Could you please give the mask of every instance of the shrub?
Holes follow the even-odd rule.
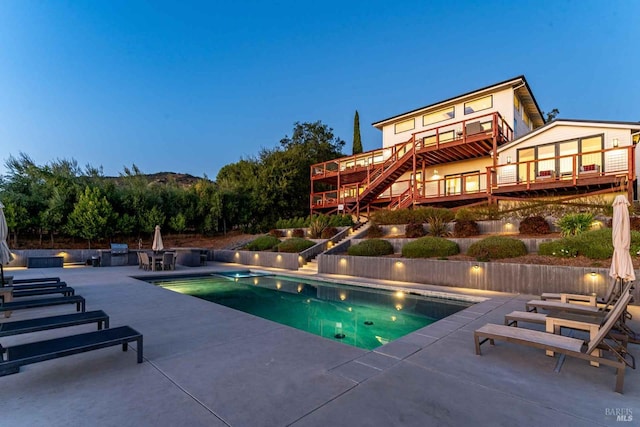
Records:
[[[301,238],[291,238],[280,243],[277,247],[278,252],[297,253],[301,252],[315,245],[315,243],[311,241]]]
[[[455,255],[459,253],[459,248],[456,243],[443,238],[437,237],[427,236],[405,244],[402,249],[402,256],[409,258],[447,257],[445,256]]]
[[[338,229],[335,227],[334,227],[331,226],[324,229],[321,234],[321,238],[324,239],[329,239],[336,235],[338,233]]]
[[[329,223],[329,218],[325,215],[318,215],[311,218],[309,226],[309,233],[311,237],[315,239],[320,238],[324,229],[328,227]]]
[[[453,220],[454,216],[453,212],[445,208],[421,207],[414,209],[382,210],[374,212],[371,217],[371,220],[376,223],[385,225],[394,224],[407,224],[411,222],[424,223],[431,217],[437,217],[442,219],[446,222]]]
[[[386,240],[378,239],[369,239],[361,242],[348,248],[348,254],[354,256],[380,256],[392,254],[394,253],[393,247],[391,243]]]
[[[429,217],[427,221],[429,225],[429,235],[437,237],[443,237],[448,235],[448,222],[443,218],[438,216]]]
[[[531,216],[526,218],[525,218],[520,222],[519,229],[519,234],[533,234],[531,235],[547,234],[551,232],[551,229],[549,224],[544,217],[540,216]]]
[[[470,246],[467,255],[479,258],[480,260],[489,259],[496,259],[516,257],[526,255],[527,251],[525,244],[520,240],[502,236],[490,236],[474,243]]]
[[[297,228],[298,229],[294,229],[292,233],[292,237],[303,238],[304,238],[305,233],[304,230]]]
[[[416,238],[421,237],[425,235],[425,230],[423,224],[421,223],[410,222],[410,223],[406,225],[405,230],[405,237],[410,238]]]
[[[640,217],[637,217],[633,216],[635,217],[630,217],[630,229],[636,231],[640,231]]]
[[[265,251],[270,250],[280,243],[279,239],[273,236],[268,235],[264,235],[257,238],[251,242],[246,245],[246,249],[253,251]]]
[[[384,232],[381,226],[375,223],[371,223],[371,224],[367,231],[367,238],[378,238],[383,236]]]
[[[455,220],[458,221],[467,220],[476,221],[477,217],[476,213],[472,210],[468,208],[461,208],[455,212]]]
[[[577,235],[584,232],[589,230],[594,218],[593,214],[589,213],[579,213],[577,214],[569,214],[562,217],[557,223],[558,227],[562,230],[561,231],[562,236],[566,236]]]
[[[612,234],[612,230],[607,228],[590,231],[574,236],[570,236],[557,240],[540,244],[538,251],[539,255],[547,255],[559,257],[572,257],[580,255],[593,259],[606,259],[611,257],[613,253]],[[640,249],[640,232],[636,231],[631,231],[631,239],[630,252],[635,255]]]
[[[329,222],[329,226],[336,227],[348,226],[349,227],[353,225],[353,220],[351,216],[352,215],[342,214],[340,215],[332,215],[328,218],[330,218]]]
[[[283,237],[284,233],[279,229],[271,229],[268,234],[271,236],[276,237],[276,238]]]
[[[479,226],[475,221],[471,220],[458,219],[454,224],[454,237],[464,237],[475,236],[480,234]]]

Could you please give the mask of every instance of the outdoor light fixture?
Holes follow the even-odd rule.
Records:
[[[618,147],[619,143],[619,139],[617,138],[613,138],[612,142],[613,146],[614,147]]]
[[[592,277],[596,277],[597,275],[598,274],[594,271],[592,271],[591,274]]]
[[[473,266],[473,270],[476,271],[480,270],[480,266],[476,264],[476,265]]]
[[[511,156],[507,156],[507,163],[510,164],[511,162]]]

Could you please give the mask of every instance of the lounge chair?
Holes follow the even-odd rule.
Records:
[[[18,291],[36,289],[62,288],[67,287],[67,283],[62,281],[57,282],[35,283],[16,285],[12,286],[14,291]]]
[[[526,310],[536,312],[541,309],[548,311],[556,311],[580,314],[596,314],[600,312],[605,312],[610,309],[611,304],[615,304],[619,300],[619,296],[614,294],[613,298],[605,304],[598,305],[597,301],[593,300],[583,303],[577,303],[565,302],[554,300],[531,300],[526,303]],[[632,286],[632,282],[628,282],[622,292],[622,295],[628,294]]]
[[[616,368],[616,381],[615,392],[623,393],[624,376],[626,365],[635,369],[635,361],[632,355],[626,351],[627,337],[612,334],[611,330],[618,319],[622,316],[627,305],[631,299],[631,294],[627,292],[621,298],[620,304],[616,305],[612,313],[596,334],[588,343],[583,340],[551,333],[494,324],[487,324],[475,331],[474,336],[475,350],[477,355],[481,355],[481,345],[488,340],[494,346],[496,340],[504,341],[542,349],[593,362]],[[612,355],[614,359],[605,358],[599,354],[599,349],[607,350],[607,353]],[[631,359],[627,361],[627,356]]]
[[[109,328],[109,317],[104,311],[99,310],[76,313],[17,321],[0,323],[0,337],[29,333],[46,330],[73,326],[92,323],[97,323],[98,330],[105,328]]]
[[[80,334],[8,347],[4,348],[0,347],[4,355],[0,364],[0,376],[18,373],[21,366],[66,356],[109,347],[121,344],[123,351],[128,351],[128,343],[136,341],[137,345],[137,363],[143,363],[143,335],[128,326],[122,326],[116,328],[106,329]]]
[[[24,284],[42,283],[45,282],[59,282],[61,281],[59,277],[49,277],[45,278],[34,278],[18,279],[14,279],[13,281],[13,285]]]
[[[592,305],[599,304],[611,304],[612,300],[617,297],[615,290],[617,287],[617,281],[613,280],[602,298],[599,298],[593,294],[589,295],[569,293],[542,293],[540,297],[541,300],[559,300],[562,302],[586,302]]]
[[[75,289],[71,287],[66,286],[62,287],[46,288],[26,289],[24,290],[19,288],[17,291],[15,287],[12,293],[14,298],[37,296],[49,295],[56,294],[61,294],[64,296],[71,296],[75,295]]]
[[[50,298],[45,298],[7,302],[0,304],[0,313],[5,312],[9,312],[24,309],[39,308],[57,305],[72,304],[76,304],[76,310],[84,312],[86,311],[86,304],[85,299],[81,296],[76,295],[72,296],[66,296]]]

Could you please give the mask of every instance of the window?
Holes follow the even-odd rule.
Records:
[[[453,130],[445,132],[440,132],[437,140],[437,136],[435,135],[428,136],[423,138],[423,146],[425,147],[436,144],[436,142],[442,143],[447,142],[454,140],[455,136],[455,132]]]
[[[527,148],[518,150],[518,176],[521,181],[532,181],[535,176],[535,162],[532,161],[535,159],[535,148]],[[527,177],[527,169],[529,173]]]
[[[492,95],[491,95],[471,101],[464,104],[464,114],[470,114],[479,111],[485,110],[491,108],[492,108]]]
[[[529,117],[528,116],[524,111],[522,114],[523,120],[526,126],[531,130],[532,126],[532,124]]]
[[[518,97],[516,96],[514,96],[514,107],[515,111],[519,113],[521,108],[521,104]]]
[[[441,122],[455,117],[455,110],[453,106],[452,107],[443,109],[423,116],[423,126],[427,126],[431,124]]]
[[[415,119],[411,118],[413,119],[406,120],[395,124],[395,132],[396,134],[415,129]]]

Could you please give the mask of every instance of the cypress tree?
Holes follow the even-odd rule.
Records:
[[[358,154],[363,152],[363,149],[361,140],[359,120],[359,114],[356,109],[354,119],[354,130],[353,143],[352,154]]]

